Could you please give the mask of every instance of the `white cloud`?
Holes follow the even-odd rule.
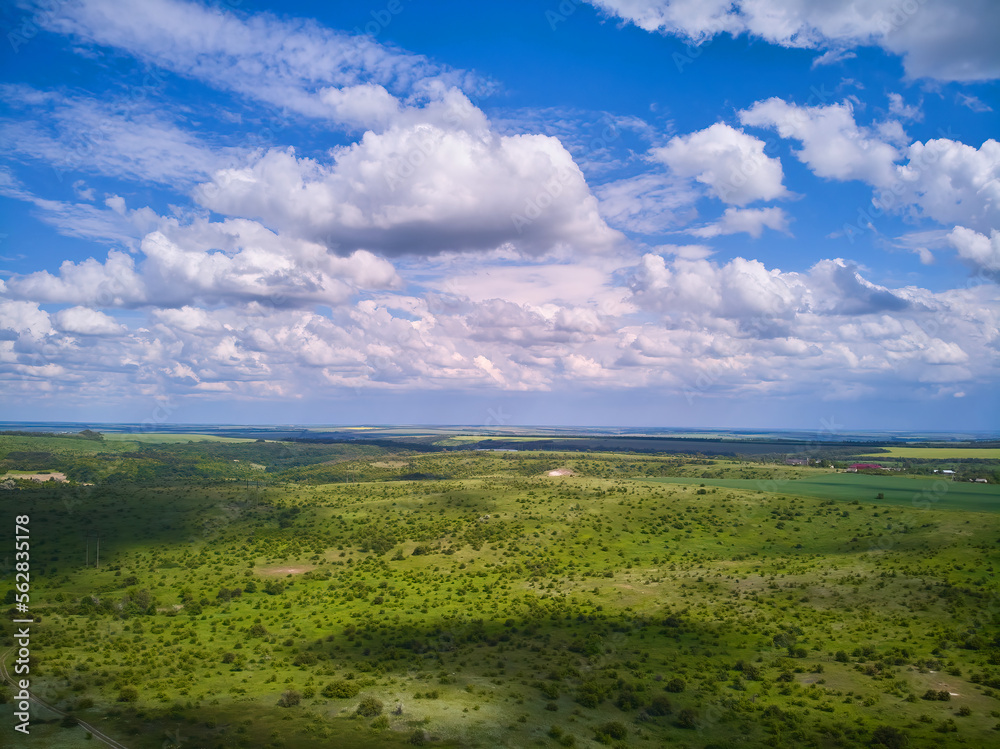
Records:
[[[687,135],[674,137],[665,146],[651,150],[650,156],[653,160],[668,165],[677,176],[692,178],[708,187],[709,194],[727,203],[741,206],[759,200],[770,200],[787,197],[789,193],[783,185],[783,172],[779,159],[766,156],[764,152],[765,142],[722,123],[716,123],[708,128]]]
[[[988,237],[965,227],[957,226],[949,233],[947,238],[949,242],[957,251],[959,256],[971,266],[985,275],[1000,282],[1000,230],[993,229]]]
[[[1000,6],[991,0],[867,0],[863,2],[816,2],[812,0],[648,0],[586,0],[605,11],[632,22],[648,31],[658,31],[703,41],[723,32],[736,36],[745,33],[785,47],[829,50],[819,58],[836,59],[852,47],[877,45],[890,52],[902,56],[908,77],[961,81],[988,80],[1000,77],[1000,54],[995,43],[995,29],[1000,27]]]
[[[781,137],[799,140],[803,147],[795,154],[819,176],[841,180],[858,179],[874,184],[887,184],[894,176],[894,163],[900,156],[900,152],[867,129],[856,125],[852,105],[848,102],[824,106],[806,107],[789,104],[778,97],[755,103],[750,109],[739,112],[741,122],[746,125],[776,129]]]
[[[136,382],[162,393],[189,394],[225,392],[234,399],[286,397],[351,388],[382,390],[463,390],[554,391],[589,383],[607,383],[619,388],[655,387],[664,394],[788,395],[821,392],[834,399],[924,383],[964,391],[991,381],[997,363],[1000,320],[997,286],[983,285],[935,294],[919,288],[891,289],[871,283],[845,261],[823,260],[806,273],[783,272],[742,257],[722,263],[680,257],[684,249],[669,259],[649,253],[632,267],[627,288],[620,284],[621,275],[610,263],[578,273],[573,265],[536,265],[529,274],[500,264],[450,286],[448,304],[432,303],[433,294],[385,291],[373,298],[341,303],[325,315],[302,308],[233,300],[221,308],[200,303],[152,310],[128,331],[90,309],[65,310],[50,317],[33,302],[0,300],[0,377],[20,388],[45,379],[46,387],[85,398],[134,392]]]
[[[692,187],[687,179],[651,173],[619,179],[595,187],[594,191],[600,202],[600,212],[612,226],[625,230],[648,234],[653,234],[687,224],[697,216],[694,205],[698,198],[698,191]]]
[[[889,112],[894,115],[902,119],[909,120],[919,121],[923,119],[923,113],[920,104],[914,105],[906,105],[901,94],[891,92],[888,94],[889,104]]]
[[[873,129],[856,124],[852,105],[848,102],[825,106],[803,107],[773,97],[739,113],[743,124],[776,129],[782,137],[799,140],[803,146],[795,154],[818,176],[839,180],[861,180],[876,188],[876,207],[880,210],[915,213],[945,224],[961,224],[983,230],[1000,224],[1000,143],[990,138],[978,148],[947,138],[932,139],[925,142],[915,141],[903,148],[891,144],[904,142],[905,135],[897,122],[881,122]]]
[[[118,48],[148,63],[304,116],[328,119],[349,128],[381,128],[407,105],[396,96],[416,94],[424,100],[435,100],[441,88],[463,82],[475,87],[475,79],[465,74],[450,72],[430,63],[423,57],[387,48],[367,36],[335,32],[310,21],[280,19],[267,13],[244,17],[231,12],[179,0],[148,0],[138,6],[125,0],[82,0],[61,6],[58,13],[41,14],[37,20],[50,30],[72,35],[93,44]]]
[[[568,244],[579,251],[605,251],[620,238],[600,217],[596,201],[571,156],[555,138],[538,135],[497,136],[482,123],[472,130],[448,130],[428,124],[392,128],[382,134],[367,132],[358,144],[333,150],[331,163],[325,164],[284,151],[270,150],[246,168],[225,170],[198,190],[201,203],[219,213],[257,218],[273,228],[344,250],[363,248],[391,255],[492,249],[507,243],[526,253],[540,254]]]
[[[0,120],[0,140],[5,141],[7,154],[47,162],[60,176],[63,172],[98,174],[148,183],[152,182],[178,187],[206,178],[215,169],[242,158],[240,149],[211,147],[193,134],[164,119],[161,111],[145,101],[128,101],[124,107],[110,102],[37,90],[24,86],[7,85],[0,87],[0,94],[18,117]],[[94,200],[93,190],[80,193],[82,199]]]
[[[744,232],[755,238],[759,238],[765,228],[784,233],[788,233],[788,217],[783,209],[775,207],[753,209],[727,208],[719,221],[704,226],[686,230],[687,233],[700,237],[707,238]]]
[[[118,323],[111,317],[97,310],[85,307],[78,306],[58,311],[55,315],[56,326],[62,331],[67,333],[94,336],[121,335],[126,329],[124,325]]]
[[[93,258],[77,263],[65,260],[57,274],[41,271],[26,275],[14,275],[8,280],[6,294],[12,298],[87,306],[116,307],[162,306],[179,307],[193,303],[261,303],[280,307],[319,303],[340,305],[359,289],[396,288],[401,282],[390,262],[361,249],[345,257],[335,256],[322,245],[279,236],[253,221],[238,219],[220,222],[197,221],[185,226],[165,221],[158,230],[144,236],[140,246],[139,264],[129,253],[111,250],[103,263]]]
[[[37,303],[24,301],[18,301],[0,300],[0,339],[5,337],[1,334],[5,331],[26,335],[32,338],[43,338],[52,331],[51,321],[48,313],[40,309]]]
[[[915,142],[906,149],[907,162],[899,165],[894,179],[887,183],[875,183],[880,204],[887,209],[897,209],[901,206],[913,205],[924,215],[942,224],[962,224],[984,231],[1000,225],[1000,143],[990,138],[977,148],[945,137],[922,142]]]
[[[979,113],[992,112],[994,109],[974,95],[957,92],[956,99],[961,105],[966,107],[975,112]]]

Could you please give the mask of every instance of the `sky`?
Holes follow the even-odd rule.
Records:
[[[147,423],[585,425],[954,431],[997,429],[1000,344],[1000,4],[992,0],[547,0],[476,3],[417,0],[342,3],[154,0],[48,0],[2,4],[0,39],[0,419]]]

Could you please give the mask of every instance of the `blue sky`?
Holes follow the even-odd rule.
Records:
[[[876,429],[995,429],[1000,261],[999,49],[1000,7],[992,1],[612,0],[462,4],[455,2],[293,3],[61,0],[5,4],[3,12],[0,195],[0,414],[4,419],[264,423],[468,423],[551,424]]]

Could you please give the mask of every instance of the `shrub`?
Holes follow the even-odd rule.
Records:
[[[666,692],[679,693],[684,691],[686,687],[685,681],[681,678],[676,677],[668,681],[664,688]]]
[[[300,704],[302,696],[297,690],[289,689],[282,693],[282,694],[278,701],[278,705],[282,707],[291,707]]]
[[[408,743],[412,745],[423,745],[426,743],[427,739],[426,735],[423,729],[417,728],[408,736]]]
[[[116,701],[129,703],[138,701],[139,694],[137,689],[132,686],[124,686],[119,692],[119,693]]]
[[[697,715],[696,711],[690,708],[685,708],[680,711],[676,723],[678,727],[686,729],[693,729],[697,727]]]
[[[324,697],[331,698],[351,698],[357,695],[360,690],[357,684],[341,679],[329,683],[323,689],[321,693]]]
[[[611,739],[620,740],[626,738],[628,734],[628,729],[624,724],[618,721],[610,721],[599,726],[594,729],[599,741],[603,736]]]
[[[390,724],[389,717],[385,715],[381,715],[372,720],[371,727],[376,730],[384,730],[389,728]]]
[[[909,739],[907,734],[898,728],[890,726],[879,726],[872,733],[871,745],[879,747],[887,747],[887,749],[903,749],[909,745]]]
[[[355,713],[360,716],[365,717],[374,717],[382,714],[384,707],[383,702],[372,696],[366,696],[361,701],[356,709]]]
[[[650,705],[646,709],[647,714],[654,716],[661,716],[670,715],[672,712],[672,706],[669,699],[661,695],[653,697]]]
[[[263,591],[270,595],[278,595],[284,592],[285,584],[282,580],[268,580],[264,585]]]

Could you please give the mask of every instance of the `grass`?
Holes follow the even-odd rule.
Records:
[[[957,482],[948,479],[844,473],[823,473],[799,478],[755,479],[669,478],[649,479],[661,483],[694,485],[695,484],[776,494],[834,500],[841,502],[856,500],[875,505],[902,505],[920,509],[930,507],[981,512],[1000,512],[1000,485]]]
[[[188,434],[166,433],[130,433],[126,432],[114,433],[104,433],[105,442],[129,442],[167,444],[185,444],[189,442],[219,442],[228,443],[253,442],[253,439],[245,438],[237,438],[208,434],[192,433]]]
[[[860,453],[858,457],[923,459],[930,460],[977,459],[1000,460],[1000,448],[943,447],[894,446],[882,448],[880,452]]]
[[[594,746],[598,728],[621,723],[628,748],[727,746],[736,735],[746,747],[869,746],[874,728],[890,724],[908,733],[911,747],[992,746],[1000,703],[998,551],[1000,516],[972,500],[996,495],[996,486],[721,461],[532,451],[512,454],[470,453],[359,457],[321,469],[384,477],[347,483],[281,483],[257,489],[235,482],[198,480],[86,487],[44,486],[0,494],[0,511],[31,516],[32,612],[42,620],[33,639],[33,687],[60,708],[74,710],[135,749],[154,749],[176,730],[197,747],[402,747],[420,729],[434,746],[558,747],[552,726],[580,747]],[[206,444],[176,448],[250,460],[276,447]],[[388,725],[354,714],[366,695],[383,702]],[[87,534],[101,532],[101,569],[84,565]],[[916,507],[911,498],[939,485],[941,500]],[[919,699],[929,689],[957,692],[949,702]],[[542,471],[566,465],[579,475],[549,479]],[[348,685],[351,696],[323,696],[332,681]],[[303,695],[295,707],[277,706],[287,689]],[[136,688],[135,702],[118,701],[128,686]],[[671,713],[649,712],[665,696]],[[682,711],[692,711],[694,728],[682,727]],[[410,473],[445,479],[400,480]],[[958,732],[941,734],[950,719]]]

